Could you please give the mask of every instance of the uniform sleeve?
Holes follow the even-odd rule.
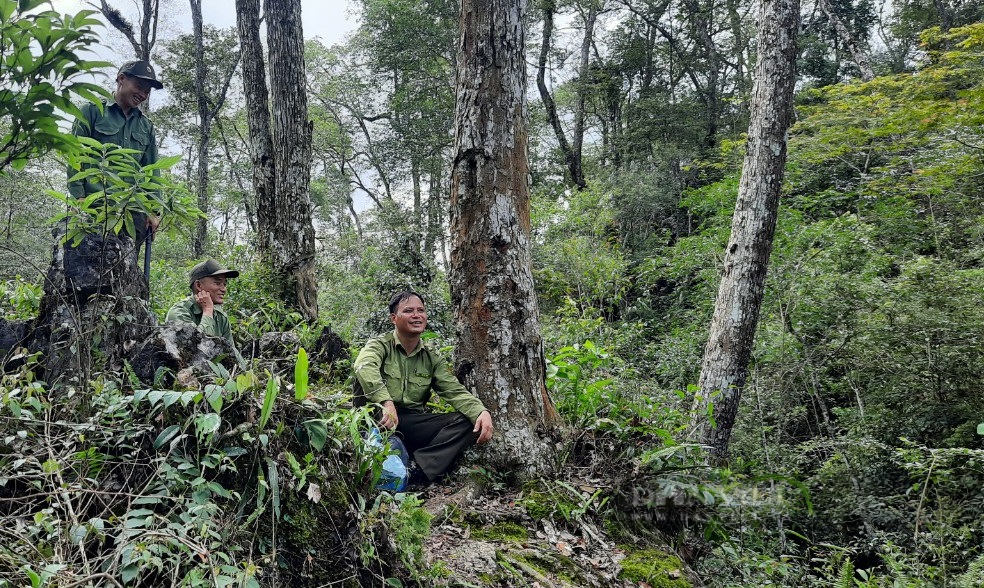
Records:
[[[381,369],[385,351],[384,343],[378,338],[369,340],[358,355],[353,368],[357,379],[361,385],[368,401],[376,403],[381,403],[392,400],[381,374]]]
[[[91,137],[93,125],[93,117],[92,113],[94,107],[88,105],[81,108],[82,112],[86,119],[76,119],[72,128],[72,134],[78,137]],[[69,194],[78,199],[85,197],[84,190],[83,181],[68,182],[68,188]],[[67,169],[67,178],[70,178],[79,172],[69,166]]]
[[[195,318],[192,314],[191,308],[186,304],[177,304],[168,311],[165,320],[165,324],[180,323],[187,323],[195,325]],[[205,334],[213,337],[228,338],[221,328],[216,316],[208,317],[202,316],[197,328]]]
[[[481,401],[467,390],[450,371],[446,360],[438,354],[434,352],[436,359],[434,364],[433,385],[434,391],[442,398],[467,417],[474,423],[480,415],[486,409]]]

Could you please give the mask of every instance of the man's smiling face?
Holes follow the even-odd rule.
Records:
[[[395,313],[390,315],[391,321],[395,326],[398,333],[402,336],[407,336],[411,337],[418,336],[423,333],[427,326],[427,314],[423,303],[419,297],[412,296],[399,303]]]

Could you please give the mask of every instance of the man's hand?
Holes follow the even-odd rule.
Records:
[[[201,290],[194,294],[195,303],[202,309],[203,316],[209,317],[213,316],[214,305],[210,294],[207,291]]]
[[[483,444],[489,441],[492,437],[494,430],[490,413],[487,411],[483,411],[475,422],[473,432],[478,433],[477,444]]]
[[[395,405],[392,400],[388,400],[382,403],[382,415],[379,421],[379,426],[384,429],[396,429],[399,421],[397,414]]]
[[[156,235],[159,227],[160,222],[160,218],[156,216],[152,215],[147,215],[147,227],[151,229],[152,233]]]

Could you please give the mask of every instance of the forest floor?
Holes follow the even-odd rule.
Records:
[[[424,509],[433,516],[430,536],[424,541],[424,560],[435,585],[484,587],[497,586],[525,586],[537,588],[596,587],[684,588],[695,585],[681,561],[669,552],[658,550],[642,550],[620,544],[607,536],[604,530],[581,516],[565,522],[562,529],[548,517],[535,518],[529,513],[538,509],[521,490],[494,488],[464,477],[456,476],[442,483],[431,486],[419,494]]]

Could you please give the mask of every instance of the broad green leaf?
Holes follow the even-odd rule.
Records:
[[[163,430],[154,441],[153,446],[155,450],[159,450],[162,446],[170,441],[181,429],[181,425],[171,425]]]
[[[295,396],[295,400],[302,401],[307,398],[308,390],[308,358],[305,350],[302,346],[298,351],[294,374]]]

